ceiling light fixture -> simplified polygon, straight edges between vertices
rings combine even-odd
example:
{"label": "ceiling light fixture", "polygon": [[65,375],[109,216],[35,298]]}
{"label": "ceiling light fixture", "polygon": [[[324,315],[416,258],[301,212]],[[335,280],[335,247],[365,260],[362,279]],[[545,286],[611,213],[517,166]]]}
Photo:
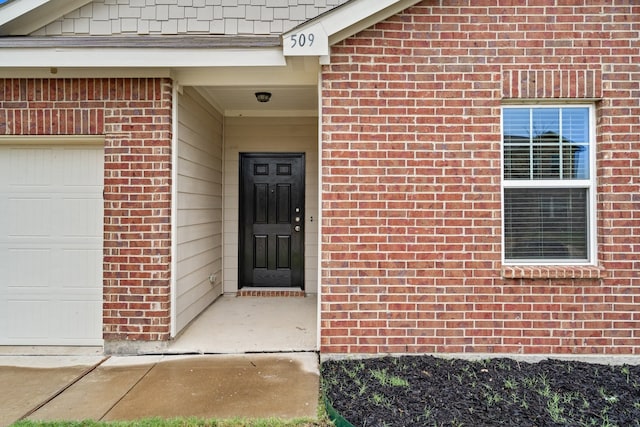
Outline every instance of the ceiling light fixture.
{"label": "ceiling light fixture", "polygon": [[269,102],[270,99],[272,95],[270,92],[256,92],[255,95],[258,102],[264,103]]}

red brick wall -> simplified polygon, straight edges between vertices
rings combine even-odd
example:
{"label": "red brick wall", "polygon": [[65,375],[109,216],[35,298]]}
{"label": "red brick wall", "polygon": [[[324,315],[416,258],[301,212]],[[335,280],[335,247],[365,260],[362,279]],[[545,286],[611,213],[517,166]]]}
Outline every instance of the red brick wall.
{"label": "red brick wall", "polygon": [[[452,2],[425,1],[332,47],[331,64],[323,68],[322,189],[322,259],[321,350],[328,353],[437,352],[578,353],[640,353],[640,6],[634,1],[544,1],[469,0]],[[505,268],[501,264],[500,106],[507,98],[597,98],[597,216],[599,268]]]}
{"label": "red brick wall", "polygon": [[104,301],[103,312],[105,340],[165,340],[169,338],[170,281],[171,125],[171,82],[166,79],[0,79],[0,135],[105,135]]}

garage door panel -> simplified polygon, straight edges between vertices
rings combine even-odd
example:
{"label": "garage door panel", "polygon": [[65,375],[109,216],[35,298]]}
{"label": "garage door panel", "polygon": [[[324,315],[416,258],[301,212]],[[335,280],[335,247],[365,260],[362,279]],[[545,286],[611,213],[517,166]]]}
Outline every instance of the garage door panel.
{"label": "garage door panel", "polygon": [[52,228],[52,219],[51,215],[52,209],[52,200],[49,198],[16,198],[14,197],[9,199],[7,203],[8,207],[8,220],[7,229],[8,237],[20,238],[23,237],[48,236]]}
{"label": "garage door panel", "polygon": [[64,148],[65,153],[62,157],[64,175],[63,176],[63,185],[83,188],[81,187],[102,186],[103,181],[103,177],[96,176],[94,172],[93,165],[103,162],[103,152],[98,150],[89,151],[84,149],[72,148]]}
{"label": "garage door panel", "polygon": [[59,231],[64,237],[101,237],[102,233],[97,233],[102,223],[100,219],[103,211],[102,199],[91,199],[86,197],[84,198],[65,198],[62,202],[63,218],[65,219]]}
{"label": "garage door panel", "polygon": [[83,290],[89,290],[91,294],[94,294],[94,289],[101,289],[101,278],[98,273],[101,269],[102,255],[102,251],[85,249],[83,250],[67,250],[61,251],[59,258],[56,263],[59,276],[58,281],[61,285],[61,288],[72,289],[77,289],[77,293]]}
{"label": "garage door panel", "polygon": [[[46,342],[51,334],[51,325],[49,311],[50,302],[44,299],[37,300],[32,298],[24,300],[16,300],[10,299],[7,304],[8,344],[17,344],[28,341],[37,343]],[[35,328],[34,325],[41,325]]]}
{"label": "garage door panel", "polygon": [[44,248],[39,249],[33,248],[28,249],[9,249],[6,253],[7,255],[1,262],[5,264],[2,269],[8,273],[4,277],[8,278],[6,284],[9,289],[14,288],[24,288],[31,289],[41,287],[48,287],[50,283],[49,276],[52,267],[51,250]]}
{"label": "garage door panel", "polygon": [[5,272],[2,276],[8,288],[25,287],[29,288],[42,287],[78,287],[96,289],[101,288],[101,275],[102,251],[94,249],[95,245],[93,247],[68,249],[44,248],[29,248],[25,249],[13,248],[3,251],[6,255],[0,259],[0,272]]}
{"label": "garage door panel", "polygon": [[[89,345],[97,343],[94,337],[101,335],[101,322],[95,320],[94,313],[102,308],[99,303],[93,302],[66,300],[60,301],[54,307],[48,299],[30,300],[9,300],[7,306],[8,333],[7,340],[13,344],[58,344],[85,343]],[[55,336],[55,341],[51,338]]]}
{"label": "garage door panel", "polygon": [[79,337],[93,337],[101,335],[101,322],[99,322],[94,314],[101,311],[102,307],[99,302],[95,302],[65,300],[60,303],[57,310],[52,315],[60,320],[56,326],[58,330],[57,334],[62,337],[68,340]]}
{"label": "garage door panel", "polygon": [[[15,239],[37,237],[55,238],[55,241],[59,241],[58,237],[87,237],[102,238],[101,227],[102,223],[101,216],[103,212],[103,201],[94,194],[82,194],[72,198],[57,199],[49,198],[19,198],[13,197],[5,201],[5,208],[0,207],[0,212],[7,212],[3,217],[8,219],[0,226],[0,230],[6,237]],[[53,223],[54,218],[64,220],[57,223]]]}
{"label": "garage door panel", "polygon": [[54,164],[53,153],[53,148],[27,147],[9,147],[6,154],[3,156],[6,167],[6,183],[13,187],[26,186],[47,186],[52,180],[52,174],[54,169],[58,169],[49,167]]}
{"label": "garage door panel", "polygon": [[14,147],[0,146],[0,214],[9,220],[0,222],[0,278],[0,310],[0,345],[102,345],[102,279],[103,215],[102,185],[103,181],[103,147],[59,146],[35,147]]}

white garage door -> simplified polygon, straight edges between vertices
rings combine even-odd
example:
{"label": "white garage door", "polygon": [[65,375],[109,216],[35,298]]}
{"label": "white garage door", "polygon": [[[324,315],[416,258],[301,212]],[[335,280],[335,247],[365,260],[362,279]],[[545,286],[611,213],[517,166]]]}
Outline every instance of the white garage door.
{"label": "white garage door", "polygon": [[24,145],[20,146],[0,145],[0,345],[102,345],[102,308],[103,150],[102,146],[52,145],[45,146]]}

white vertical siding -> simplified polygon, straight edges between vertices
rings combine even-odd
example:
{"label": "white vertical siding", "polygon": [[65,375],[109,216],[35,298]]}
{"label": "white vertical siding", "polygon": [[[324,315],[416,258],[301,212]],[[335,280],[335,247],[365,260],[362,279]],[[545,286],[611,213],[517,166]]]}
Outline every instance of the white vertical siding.
{"label": "white vertical siding", "polygon": [[224,241],[224,292],[235,292],[238,288],[238,219],[239,197],[239,152],[304,152],[306,161],[305,168],[305,290],[309,293],[317,293],[318,227],[318,190],[317,117],[280,118],[276,117],[253,118],[249,117],[226,117],[225,122],[225,172]]}
{"label": "white vertical siding", "polygon": [[[221,115],[217,112],[192,88],[186,88],[178,100],[178,134],[177,227],[177,238],[176,305],[176,330],[179,331],[222,293],[222,138],[223,124]],[[211,275],[217,276],[213,284],[208,280]]]}

